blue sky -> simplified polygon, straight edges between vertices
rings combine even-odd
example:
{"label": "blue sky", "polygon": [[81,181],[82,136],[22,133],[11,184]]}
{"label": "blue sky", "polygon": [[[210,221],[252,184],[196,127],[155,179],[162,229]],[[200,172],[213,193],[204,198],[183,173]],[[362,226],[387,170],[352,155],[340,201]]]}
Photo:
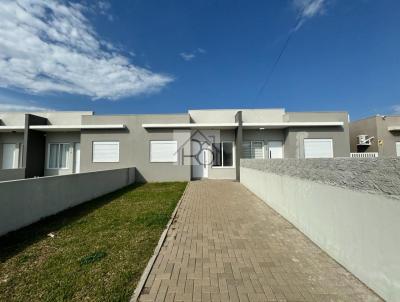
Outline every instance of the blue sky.
{"label": "blue sky", "polygon": [[[282,107],[289,111],[313,111],[342,110],[349,111],[353,119],[375,114],[400,113],[400,2],[395,0],[345,0],[193,1],[157,1],[149,0],[87,1],[74,2],[19,0],[3,0],[0,5],[0,110],[50,109],[55,110],[92,110],[99,114],[110,113],[161,113],[184,112],[188,109],[211,108],[235,108]],[[289,34],[291,39],[265,88],[261,90]]]}

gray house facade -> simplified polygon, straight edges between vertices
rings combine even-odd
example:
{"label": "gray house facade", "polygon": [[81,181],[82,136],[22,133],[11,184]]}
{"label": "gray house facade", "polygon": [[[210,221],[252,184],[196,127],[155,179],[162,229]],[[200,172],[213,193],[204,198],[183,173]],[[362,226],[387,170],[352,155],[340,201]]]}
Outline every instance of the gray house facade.
{"label": "gray house facade", "polygon": [[126,167],[136,167],[137,181],[163,181],[186,180],[201,178],[224,179],[240,179],[239,167],[241,158],[301,158],[346,157],[350,156],[348,114],[344,112],[287,112],[283,109],[224,109],[222,110],[190,110],[184,114],[162,114],[96,115],[91,112],[0,113],[0,180],[47,176],[104,170]]}
{"label": "gray house facade", "polygon": [[384,116],[378,115],[355,121],[350,123],[350,144],[351,152],[355,154],[375,153],[378,157],[400,157],[400,116]]}

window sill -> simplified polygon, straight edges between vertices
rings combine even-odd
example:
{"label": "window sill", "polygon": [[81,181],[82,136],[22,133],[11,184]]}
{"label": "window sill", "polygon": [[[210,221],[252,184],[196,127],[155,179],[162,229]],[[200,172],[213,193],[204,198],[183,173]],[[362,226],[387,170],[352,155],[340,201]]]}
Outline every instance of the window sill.
{"label": "window sill", "polygon": [[150,163],[177,163],[177,161],[150,161]]}
{"label": "window sill", "polygon": [[100,161],[93,161],[92,163],[96,164],[97,163],[113,163],[111,164],[121,163],[118,161],[114,162]]}

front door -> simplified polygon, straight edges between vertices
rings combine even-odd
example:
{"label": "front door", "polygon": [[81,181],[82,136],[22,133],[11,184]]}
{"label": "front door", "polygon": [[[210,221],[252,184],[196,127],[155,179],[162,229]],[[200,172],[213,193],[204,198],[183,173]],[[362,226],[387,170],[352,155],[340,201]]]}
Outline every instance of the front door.
{"label": "front door", "polygon": [[273,159],[276,158],[283,158],[283,145],[282,141],[271,141],[268,143],[269,151],[269,158]]}
{"label": "front door", "polygon": [[16,148],[16,144],[3,144],[3,152],[2,165],[2,169],[11,169],[18,168],[18,149]]}
{"label": "front door", "polygon": [[80,173],[80,143],[75,143],[74,154],[74,172],[76,173]]}
{"label": "front door", "polygon": [[191,158],[192,166],[192,178],[196,179],[207,178],[208,176],[208,169],[209,165],[210,157],[209,145],[207,143],[203,142],[196,141],[192,141],[191,144],[191,148],[192,160]]}

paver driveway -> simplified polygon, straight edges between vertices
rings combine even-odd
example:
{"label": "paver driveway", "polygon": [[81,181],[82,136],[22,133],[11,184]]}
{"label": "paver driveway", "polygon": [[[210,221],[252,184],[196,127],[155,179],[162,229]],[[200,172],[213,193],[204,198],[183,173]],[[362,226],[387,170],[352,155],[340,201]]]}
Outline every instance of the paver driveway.
{"label": "paver driveway", "polygon": [[298,230],[239,183],[227,181],[196,181],[190,183],[165,242],[139,298],[140,301],[381,301],[375,294],[309,240]]}

